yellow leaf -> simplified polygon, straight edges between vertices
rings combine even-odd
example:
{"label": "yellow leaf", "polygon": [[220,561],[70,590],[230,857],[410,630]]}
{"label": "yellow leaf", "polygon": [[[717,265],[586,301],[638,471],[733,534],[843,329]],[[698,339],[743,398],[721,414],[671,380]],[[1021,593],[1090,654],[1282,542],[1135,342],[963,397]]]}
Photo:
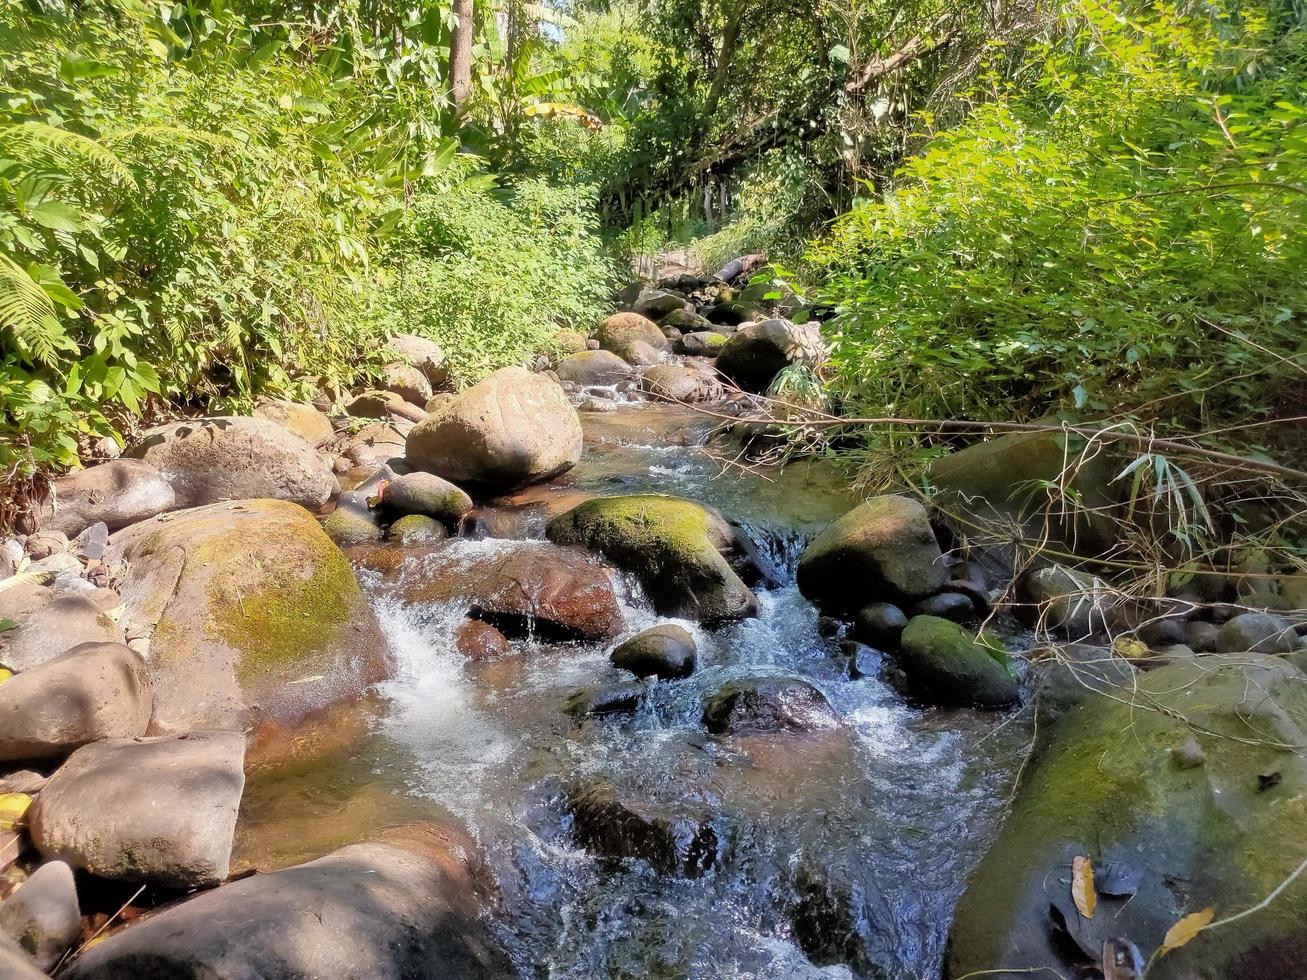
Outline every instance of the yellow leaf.
{"label": "yellow leaf", "polygon": [[13,676],[13,672],[4,668],[0,668],[0,684],[2,684]]}
{"label": "yellow leaf", "polygon": [[1112,649],[1117,655],[1128,660],[1136,660],[1147,659],[1150,655],[1150,651],[1146,644],[1136,639],[1131,639],[1123,637],[1118,637],[1113,641]]}
{"label": "yellow leaf", "polygon": [[1097,898],[1094,886],[1092,865],[1090,859],[1084,856],[1076,856],[1073,861],[1072,869],[1073,873],[1071,889],[1073,899],[1077,909],[1084,918],[1092,920],[1096,908]]}
{"label": "yellow leaf", "polygon": [[11,830],[20,822],[32,801],[31,796],[23,793],[0,794],[0,830]]}
{"label": "yellow leaf", "polygon": [[1172,926],[1165,935],[1160,952],[1164,955],[1185,945],[1210,924],[1214,916],[1213,908],[1208,907],[1200,911],[1193,913],[1181,919]]}

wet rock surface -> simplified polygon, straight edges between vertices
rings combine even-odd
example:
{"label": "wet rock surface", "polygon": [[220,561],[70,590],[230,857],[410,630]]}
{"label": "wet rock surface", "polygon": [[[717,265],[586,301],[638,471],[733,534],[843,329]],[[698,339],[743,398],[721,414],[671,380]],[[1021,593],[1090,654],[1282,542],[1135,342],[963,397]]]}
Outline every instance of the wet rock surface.
{"label": "wet rock surface", "polygon": [[692,634],[683,627],[673,624],[665,624],[645,630],[615,647],[610,658],[614,666],[634,673],[637,677],[656,676],[663,679],[672,679],[686,677],[693,673],[696,662],[696,645]]}
{"label": "wet rock surface", "polygon": [[811,684],[795,678],[748,678],[726,683],[710,697],[704,707],[703,722],[712,734],[781,733],[804,733],[833,728],[838,725],[838,719],[825,696]]}

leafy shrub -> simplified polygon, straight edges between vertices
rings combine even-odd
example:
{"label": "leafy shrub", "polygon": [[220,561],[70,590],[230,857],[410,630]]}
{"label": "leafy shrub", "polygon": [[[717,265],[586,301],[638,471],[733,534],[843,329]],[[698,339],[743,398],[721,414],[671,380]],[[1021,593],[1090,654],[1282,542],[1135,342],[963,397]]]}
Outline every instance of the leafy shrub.
{"label": "leafy shrub", "polygon": [[474,177],[448,188],[419,194],[412,202],[390,247],[394,272],[382,302],[383,316],[394,329],[416,332],[437,341],[446,350],[455,382],[471,383],[503,364],[524,363],[547,346],[558,329],[572,327],[587,330],[604,311],[615,272],[598,236],[593,191],[584,187],[554,187],[539,179],[527,179],[501,190],[485,179]]}
{"label": "leafy shrub", "polygon": [[924,153],[904,164],[895,190],[882,201],[867,201],[840,219],[832,236],[816,246],[809,257],[839,315],[832,327],[836,389],[863,414],[994,419],[1038,416],[1064,403],[1091,414],[1130,411],[1193,423],[1196,416],[1240,419],[1272,410],[1300,349],[1307,268],[1307,107],[1301,103],[1307,68],[1305,30],[1269,4],[1244,4],[1235,16],[1213,6],[1192,14],[1173,4],[1140,5],[1084,0],[1063,11],[1064,36],[1037,52],[1019,87],[1001,84],[962,126],[934,135]]}

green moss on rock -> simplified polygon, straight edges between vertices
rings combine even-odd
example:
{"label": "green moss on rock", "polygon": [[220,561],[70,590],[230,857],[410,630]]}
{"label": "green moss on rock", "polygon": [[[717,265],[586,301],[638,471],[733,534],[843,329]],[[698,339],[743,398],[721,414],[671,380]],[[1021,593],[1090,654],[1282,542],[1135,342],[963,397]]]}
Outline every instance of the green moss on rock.
{"label": "green moss on rock", "polygon": [[992,638],[977,638],[954,622],[938,617],[921,615],[913,617],[901,635],[899,661],[912,686],[933,702],[946,705],[975,705],[985,707],[1002,707],[1014,703],[1018,696],[1018,686],[1005,651]]}
{"label": "green moss on rock", "polygon": [[734,572],[714,544],[716,533],[709,510],[691,501],[663,495],[645,494],[592,499],[551,520],[546,535],[555,543],[581,545],[599,552],[618,566],[637,575],[659,613],[716,622],[741,618],[756,613],[756,598]]}

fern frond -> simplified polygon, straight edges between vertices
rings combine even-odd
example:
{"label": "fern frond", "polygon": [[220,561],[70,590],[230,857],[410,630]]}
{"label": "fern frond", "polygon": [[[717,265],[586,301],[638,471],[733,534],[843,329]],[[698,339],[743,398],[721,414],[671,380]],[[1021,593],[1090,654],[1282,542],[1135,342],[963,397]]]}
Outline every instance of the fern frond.
{"label": "fern frond", "polygon": [[54,303],[39,283],[34,280],[23,267],[7,256],[0,254],[0,329],[8,329],[41,361],[52,362],[66,336],[58,321]]}
{"label": "fern frond", "polygon": [[26,122],[0,126],[0,154],[23,163],[44,164],[47,169],[93,169],[109,177],[114,182],[130,188],[136,185],[130,170],[117,154],[99,141],[67,129],[38,122]]}
{"label": "fern frond", "polygon": [[198,143],[215,150],[222,149],[239,152],[245,149],[245,145],[232,137],[207,131],[160,124],[161,125],[139,125],[123,128],[103,136],[100,142],[108,146],[115,147],[127,146],[138,140],[165,143],[169,140],[174,140],[179,143]]}

